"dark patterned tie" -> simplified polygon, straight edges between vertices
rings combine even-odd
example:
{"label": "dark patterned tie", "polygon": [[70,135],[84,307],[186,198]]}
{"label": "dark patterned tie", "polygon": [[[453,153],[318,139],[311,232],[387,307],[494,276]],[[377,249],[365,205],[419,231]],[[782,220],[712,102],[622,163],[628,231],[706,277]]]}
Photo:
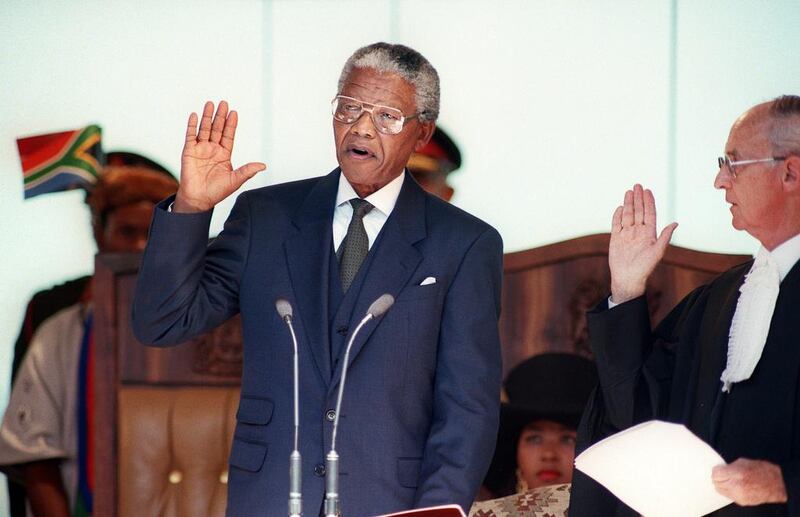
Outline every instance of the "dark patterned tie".
{"label": "dark patterned tie", "polygon": [[349,200],[353,210],[353,214],[345,237],[337,253],[339,261],[340,276],[343,292],[347,292],[369,250],[369,240],[363,222],[363,217],[374,207],[370,203],[360,198]]}

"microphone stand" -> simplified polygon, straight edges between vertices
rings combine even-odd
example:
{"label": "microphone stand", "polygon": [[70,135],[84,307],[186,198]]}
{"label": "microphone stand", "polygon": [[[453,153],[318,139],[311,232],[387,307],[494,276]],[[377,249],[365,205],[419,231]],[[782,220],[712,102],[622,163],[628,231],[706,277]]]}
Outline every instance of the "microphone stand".
{"label": "microphone stand", "polygon": [[326,456],[326,492],[324,506],[324,517],[340,517],[341,513],[338,485],[339,477],[339,456],[335,449],[336,440],[342,401],[351,348],[356,337],[362,328],[371,320],[384,314],[394,302],[392,295],[384,294],[375,301],[369,308],[366,315],[360,322],[352,334],[346,348],[342,366],[342,371],[335,410],[335,416],[333,426],[330,451]]}
{"label": "microphone stand", "polygon": [[302,500],[301,485],[302,481],[301,464],[301,455],[299,451],[299,362],[297,341],[291,318],[287,318],[287,322],[292,337],[294,350],[293,355],[293,375],[294,379],[293,388],[294,410],[294,447],[290,457],[290,475],[289,510],[289,517],[300,517],[302,514]]}
{"label": "microphone stand", "polygon": [[293,345],[293,375],[294,431],[293,450],[290,455],[289,475],[290,483],[288,505],[288,517],[302,517],[302,495],[301,491],[302,475],[301,455],[299,451],[299,363],[297,338],[292,323],[292,308],[288,301],[280,298],[276,303],[276,307],[281,318],[286,322],[291,334]]}

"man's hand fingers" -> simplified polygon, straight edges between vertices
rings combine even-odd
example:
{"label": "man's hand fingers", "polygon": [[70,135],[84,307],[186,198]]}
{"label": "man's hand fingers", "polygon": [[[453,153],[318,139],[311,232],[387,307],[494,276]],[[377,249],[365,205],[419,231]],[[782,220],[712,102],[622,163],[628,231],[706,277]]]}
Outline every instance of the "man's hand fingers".
{"label": "man's hand fingers", "polygon": [[209,139],[211,143],[220,143],[221,138],[223,133],[223,129],[226,123],[228,114],[228,103],[222,99],[219,104],[211,127],[211,131]]}
{"label": "man's hand fingers", "polygon": [[712,468],[712,479],[715,483],[727,481],[730,477],[730,470],[727,464],[719,465]]}
{"label": "man's hand fingers", "polygon": [[629,226],[633,225],[634,221],[633,206],[633,191],[629,190],[625,194],[624,199],[622,215],[622,226]]}
{"label": "man's hand fingers", "polygon": [[678,223],[674,222],[664,228],[658,238],[657,243],[658,246],[662,255],[670,241],[674,231],[677,227]]}
{"label": "man's hand fingers", "polygon": [[259,162],[250,162],[240,167],[232,172],[236,175],[241,175],[243,178],[242,183],[248,179],[252,178],[257,173],[266,169],[266,164]]}
{"label": "man's hand fingers", "polygon": [[656,208],[654,196],[651,190],[645,188],[644,193],[643,205],[644,209],[644,217],[643,221],[645,225],[651,227],[656,228]]}
{"label": "man's hand fingers", "polygon": [[232,154],[233,150],[235,135],[238,122],[238,115],[236,111],[231,111],[228,115],[222,133],[220,144]]}
{"label": "man's hand fingers", "polygon": [[634,224],[638,225],[642,225],[644,222],[644,217],[645,209],[644,211],[643,191],[642,186],[639,184],[634,185],[633,196]]}
{"label": "man's hand fingers", "polygon": [[717,466],[712,471],[712,481],[716,490],[721,494],[732,499],[735,503],[745,506],[757,505],[767,503],[784,503],[787,499],[786,487],[783,478],[782,471],[778,465],[766,461],[741,458],[729,464]]}
{"label": "man's hand fingers", "polygon": [[197,130],[198,118],[196,113],[192,112],[189,117],[187,127],[185,138],[185,143],[187,144],[196,142],[197,136]]}
{"label": "man's hand fingers", "polygon": [[618,206],[614,212],[612,218],[612,223],[611,232],[612,234],[621,232],[621,227],[623,208],[622,206]]}
{"label": "man's hand fingers", "polygon": [[214,107],[213,103],[211,101],[207,101],[204,106],[197,139],[197,142],[208,141],[211,133],[212,118]]}

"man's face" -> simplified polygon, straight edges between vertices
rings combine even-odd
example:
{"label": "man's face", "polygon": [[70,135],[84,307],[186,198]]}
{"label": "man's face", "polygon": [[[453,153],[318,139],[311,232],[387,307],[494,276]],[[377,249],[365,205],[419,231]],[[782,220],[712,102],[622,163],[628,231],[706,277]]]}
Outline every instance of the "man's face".
{"label": "man's face", "polygon": [[[365,111],[352,125],[333,120],[337,159],[344,175],[362,198],[386,185],[402,172],[412,152],[421,148],[426,144],[434,130],[434,123],[421,123],[416,117],[406,120],[401,132],[393,135],[381,133],[375,126],[369,113]],[[406,117],[416,114],[415,87],[394,73],[381,73],[369,68],[354,68],[339,94],[357,99],[366,103],[398,108]]]}
{"label": "man's face", "polygon": [[147,240],[149,227],[153,212],[154,204],[148,200],[118,207],[107,214],[105,225],[102,229],[101,238],[97,242],[101,252],[139,252],[144,250]]}
{"label": "man's face", "polygon": [[[725,200],[731,204],[732,222],[734,228],[746,231],[766,245],[770,245],[774,233],[781,223],[780,219],[785,212],[783,208],[786,200],[782,190],[781,171],[784,162],[778,161],[735,166],[736,177],[726,167],[722,167],[717,174],[714,184],[716,188],[725,189]],[[772,147],[768,139],[768,128],[767,119],[761,106],[757,106],[740,117],[731,129],[725,150],[726,154],[732,161],[769,158],[773,156]]]}
{"label": "man's face", "polygon": [[548,420],[537,420],[528,424],[521,432],[517,448],[517,464],[520,470],[520,474],[530,488],[571,482],[572,478],[576,436],[576,429]]}

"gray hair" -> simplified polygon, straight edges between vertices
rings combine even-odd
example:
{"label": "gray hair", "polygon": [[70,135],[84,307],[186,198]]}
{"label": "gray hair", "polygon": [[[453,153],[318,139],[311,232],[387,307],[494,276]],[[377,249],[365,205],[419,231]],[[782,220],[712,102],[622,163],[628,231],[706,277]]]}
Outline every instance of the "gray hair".
{"label": "gray hair", "polygon": [[770,127],[769,132],[769,139],[775,154],[781,156],[800,155],[800,96],[792,95],[783,95],[771,101],[769,108]]}
{"label": "gray hair", "polygon": [[438,73],[425,57],[418,52],[404,45],[379,42],[357,49],[346,62],[341,73],[338,84],[338,91],[341,92],[349,76],[355,68],[368,68],[373,69],[380,73],[393,73],[398,75],[415,87],[415,100],[420,122],[434,122],[438,118],[440,101],[440,90]]}

